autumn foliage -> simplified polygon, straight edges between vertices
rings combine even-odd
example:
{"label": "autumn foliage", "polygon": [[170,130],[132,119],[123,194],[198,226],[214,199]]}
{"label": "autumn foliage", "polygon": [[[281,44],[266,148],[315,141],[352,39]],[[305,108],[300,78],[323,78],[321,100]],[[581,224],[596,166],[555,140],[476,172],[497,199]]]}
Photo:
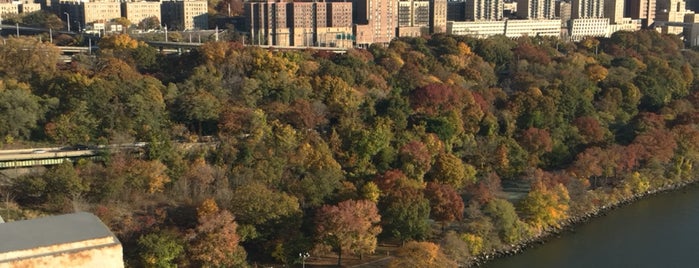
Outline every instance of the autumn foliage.
{"label": "autumn foliage", "polygon": [[[291,266],[299,263],[299,252],[311,252],[316,257],[352,255],[355,260],[375,253],[378,243],[405,245],[392,265],[411,267],[447,267],[452,265],[431,242],[438,242],[464,267],[472,257],[534,238],[580,216],[654,190],[694,181],[699,176],[699,96],[695,74],[699,72],[699,52],[685,48],[679,38],[654,31],[617,32],[608,38],[588,38],[576,43],[540,36],[511,39],[501,35],[484,39],[435,33],[428,38],[397,38],[387,45],[336,53],[308,50],[280,51],[245,45],[236,33],[221,34],[221,42],[207,42],[193,51],[169,56],[125,33],[102,37],[97,54],[72,56],[70,63],[59,62],[60,50],[46,38],[10,37],[0,47],[0,150],[40,147],[88,148],[97,155],[49,167],[45,171],[19,176],[0,188],[1,206],[13,220],[81,210],[95,212],[122,241],[127,266],[238,267],[248,263]],[[219,1],[210,5],[210,14],[241,12],[241,1]],[[64,36],[54,39],[61,44],[88,41]]]}

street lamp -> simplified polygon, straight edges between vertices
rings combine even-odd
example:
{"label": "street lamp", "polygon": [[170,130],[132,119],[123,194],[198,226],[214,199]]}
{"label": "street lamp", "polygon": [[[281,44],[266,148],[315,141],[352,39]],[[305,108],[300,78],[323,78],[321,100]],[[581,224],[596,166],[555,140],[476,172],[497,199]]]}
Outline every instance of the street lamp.
{"label": "street lamp", "polygon": [[70,18],[69,13],[65,12],[63,13],[65,14],[67,18],[66,22],[67,20],[67,28],[68,32],[72,31],[70,29]]}
{"label": "street lamp", "polygon": [[299,253],[299,257],[302,261],[302,267],[305,268],[305,259],[309,258],[310,256],[311,255],[307,252],[303,253]]}

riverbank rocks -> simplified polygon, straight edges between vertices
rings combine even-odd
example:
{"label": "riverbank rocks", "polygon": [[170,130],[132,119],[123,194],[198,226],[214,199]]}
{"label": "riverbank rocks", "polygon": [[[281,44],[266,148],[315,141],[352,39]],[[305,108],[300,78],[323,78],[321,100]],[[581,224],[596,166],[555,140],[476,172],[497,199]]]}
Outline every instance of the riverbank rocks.
{"label": "riverbank rocks", "polygon": [[550,239],[559,235],[565,231],[572,231],[576,225],[584,224],[593,218],[606,215],[610,211],[646,197],[665,192],[674,191],[685,187],[691,184],[697,183],[697,181],[671,183],[658,188],[635,194],[626,198],[620,200],[615,203],[604,205],[582,215],[571,217],[562,221],[559,227],[551,227],[544,230],[540,235],[530,238],[524,240],[519,243],[509,245],[505,248],[484,253],[475,257],[463,267],[477,267],[497,258],[518,254],[528,249],[545,243]]}

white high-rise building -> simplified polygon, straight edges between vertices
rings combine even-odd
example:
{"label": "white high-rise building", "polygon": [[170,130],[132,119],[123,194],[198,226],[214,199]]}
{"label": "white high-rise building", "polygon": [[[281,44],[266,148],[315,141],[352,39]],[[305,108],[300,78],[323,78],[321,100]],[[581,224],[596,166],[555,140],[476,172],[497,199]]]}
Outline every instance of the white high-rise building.
{"label": "white high-rise building", "polygon": [[519,18],[530,19],[550,19],[555,17],[555,0],[517,0],[517,15]]}
{"label": "white high-rise building", "polygon": [[504,2],[501,0],[465,0],[465,16],[467,20],[472,20],[476,21],[483,20],[502,20],[503,16]]}
{"label": "white high-rise building", "polygon": [[572,4],[571,15],[572,19],[587,18],[604,18],[604,8],[605,0],[572,0]]}

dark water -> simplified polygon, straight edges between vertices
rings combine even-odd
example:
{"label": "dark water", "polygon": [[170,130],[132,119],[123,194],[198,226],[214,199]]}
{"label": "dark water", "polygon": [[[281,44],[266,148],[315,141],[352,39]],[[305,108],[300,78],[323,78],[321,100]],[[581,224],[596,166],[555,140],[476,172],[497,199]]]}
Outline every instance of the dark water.
{"label": "dark water", "polygon": [[605,216],[594,219],[583,225],[577,226],[573,232],[566,232],[542,245],[527,250],[521,254],[504,258],[488,263],[483,267],[494,268],[517,267],[588,267],[595,268],[608,267],[619,268],[630,267],[634,268],[641,267],[699,267],[699,186],[694,185],[681,190],[662,194],[642,200],[610,212]]}

